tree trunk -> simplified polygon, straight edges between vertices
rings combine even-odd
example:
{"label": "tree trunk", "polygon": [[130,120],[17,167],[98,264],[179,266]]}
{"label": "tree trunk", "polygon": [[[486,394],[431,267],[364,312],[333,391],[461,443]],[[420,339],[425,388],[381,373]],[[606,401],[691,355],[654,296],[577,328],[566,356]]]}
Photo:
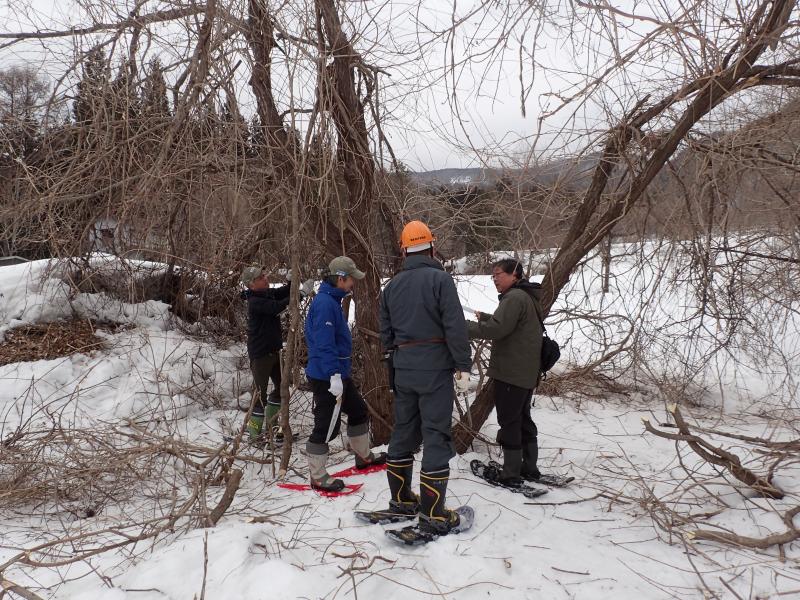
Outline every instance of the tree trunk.
{"label": "tree trunk", "polygon": [[378,210],[380,201],[376,193],[374,160],[371,152],[365,116],[365,107],[357,92],[357,75],[366,81],[366,90],[371,89],[370,74],[364,72],[362,59],[352,46],[343,30],[340,18],[332,0],[317,0],[318,24],[325,37],[323,46],[328,48],[333,60],[329,65],[320,64],[320,83],[318,91],[318,105],[331,113],[338,134],[337,163],[342,172],[347,201],[341,209],[344,231],[329,231],[338,227],[336,220],[327,220],[330,240],[340,239],[344,250],[366,274],[366,278],[358,283],[355,289],[356,319],[355,359],[360,362],[362,374],[361,389],[371,411],[373,441],[378,444],[387,443],[391,432],[392,418],[392,406],[381,356],[380,344],[377,338],[381,271],[371,245],[376,236],[372,235],[375,223],[385,215],[385,211]]}
{"label": "tree trunk", "polygon": [[252,57],[252,72],[249,82],[255,96],[260,124],[265,133],[269,161],[272,166],[279,168],[286,165],[293,157],[287,155],[288,137],[276,105],[272,91],[271,66],[271,53],[276,44],[274,37],[274,27],[266,6],[265,0],[249,0],[246,36]]}
{"label": "tree trunk", "polygon": [[373,443],[383,444],[388,442],[393,426],[393,399],[388,387],[386,368],[382,360],[382,350],[378,334],[378,315],[380,288],[380,276],[373,271],[365,279],[360,282],[355,291],[355,297],[357,320],[354,343],[354,354],[359,361],[361,369],[361,390],[370,410]]}

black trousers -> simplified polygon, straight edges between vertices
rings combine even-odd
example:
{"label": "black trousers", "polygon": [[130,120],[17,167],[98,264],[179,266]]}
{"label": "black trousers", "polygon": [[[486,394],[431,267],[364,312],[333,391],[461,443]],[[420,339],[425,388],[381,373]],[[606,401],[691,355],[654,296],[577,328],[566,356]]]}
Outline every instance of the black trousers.
{"label": "black trousers", "polygon": [[[281,378],[280,351],[276,351],[261,357],[251,360],[250,365],[254,381],[259,391],[253,412],[262,415],[265,413],[265,404],[271,404],[280,406],[281,402],[280,392]],[[273,391],[268,394],[268,383],[271,378],[273,385]]]}
{"label": "black trousers", "polygon": [[[328,380],[309,379],[313,394],[313,405],[314,427],[308,441],[314,444],[323,444],[327,443],[326,437],[336,403],[336,398],[328,390],[330,384]],[[348,418],[348,429],[368,423],[369,419],[368,409],[356,385],[352,379],[343,379],[344,392],[343,392],[341,412],[345,413]],[[335,438],[339,434],[341,420],[340,414],[330,438]]]}
{"label": "black trousers", "polygon": [[497,441],[504,449],[517,450],[530,443],[538,444],[538,430],[531,416],[531,410],[533,390],[520,387],[497,380],[493,380],[493,385],[498,422],[500,429],[497,435]]}

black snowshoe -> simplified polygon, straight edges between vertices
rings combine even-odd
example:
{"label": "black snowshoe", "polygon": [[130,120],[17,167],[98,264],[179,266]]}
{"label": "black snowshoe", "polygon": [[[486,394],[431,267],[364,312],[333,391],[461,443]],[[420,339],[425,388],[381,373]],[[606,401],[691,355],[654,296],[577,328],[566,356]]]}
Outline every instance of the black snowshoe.
{"label": "black snowshoe", "polygon": [[471,470],[474,475],[482,479],[493,486],[505,488],[512,492],[522,494],[527,498],[532,499],[543,495],[547,493],[548,489],[531,486],[527,484],[521,479],[510,481],[503,481],[500,475],[503,467],[495,463],[486,464],[477,459],[473,459],[470,464]]}
{"label": "black snowshoe", "polygon": [[465,505],[453,510],[458,515],[459,523],[447,531],[442,533],[438,533],[427,529],[421,528],[419,524],[405,527],[401,529],[388,530],[384,533],[393,541],[402,545],[417,546],[426,544],[444,536],[463,532],[470,529],[474,521],[474,510],[470,507]]}
{"label": "black snowshoe", "polygon": [[[549,487],[565,487],[570,483],[575,480],[575,476],[565,476],[549,474],[541,474],[537,477],[527,475],[523,472],[521,478],[526,481],[548,486]],[[502,465],[494,461],[489,460],[488,466],[502,471]]]}

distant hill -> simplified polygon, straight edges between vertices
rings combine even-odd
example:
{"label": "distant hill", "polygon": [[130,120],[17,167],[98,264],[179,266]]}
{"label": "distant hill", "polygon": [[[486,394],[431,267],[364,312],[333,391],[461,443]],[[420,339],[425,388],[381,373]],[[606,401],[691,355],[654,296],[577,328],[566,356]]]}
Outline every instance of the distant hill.
{"label": "distant hill", "polygon": [[560,178],[574,187],[582,187],[588,183],[592,170],[596,164],[596,156],[579,158],[569,157],[555,160],[526,169],[474,168],[452,168],[409,173],[410,179],[421,186],[439,187],[439,186],[456,188],[474,186],[482,188],[493,187],[501,178],[517,183],[537,183],[541,185],[550,185]]}
{"label": "distant hill", "polygon": [[409,173],[412,180],[420,185],[431,186],[447,186],[492,185],[499,177],[498,171],[479,168],[470,168],[464,169],[450,168],[437,170],[420,172],[413,172]]}

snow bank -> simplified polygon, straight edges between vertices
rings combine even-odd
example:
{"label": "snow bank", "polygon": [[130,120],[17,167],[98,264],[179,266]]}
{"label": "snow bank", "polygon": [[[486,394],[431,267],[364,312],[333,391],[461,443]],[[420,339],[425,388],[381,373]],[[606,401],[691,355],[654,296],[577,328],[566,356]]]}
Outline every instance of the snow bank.
{"label": "snow bank", "polygon": [[[90,318],[110,323],[128,324],[161,330],[167,329],[170,321],[169,305],[156,301],[132,304],[113,299],[104,294],[75,293],[63,279],[65,264],[54,260],[41,260],[10,266],[0,267],[0,341],[8,330],[21,326],[72,318]],[[97,256],[91,261],[118,271],[121,267],[118,260],[112,261],[106,256]],[[158,264],[144,262],[137,266],[139,275],[152,273]]]}
{"label": "snow bank", "polygon": [[[796,587],[797,543],[785,546],[786,561],[773,551],[761,553],[706,544],[694,548],[681,543],[679,522],[671,535],[653,525],[659,499],[678,513],[709,513],[705,524],[759,536],[785,528],[778,518],[758,507],[789,508],[800,491],[800,466],[789,461],[778,468],[775,481],[788,492],[787,500],[767,503],[684,450],[679,462],[674,443],[642,433],[641,416],[657,423],[667,419],[657,391],[647,388],[626,398],[597,400],[536,397],[533,415],[539,428],[541,469],[574,474],[578,480],[568,489],[555,489],[533,502],[475,479],[468,470],[471,458],[499,458],[497,449],[476,441],[472,452],[452,459],[448,505],[468,504],[476,510],[476,524],[471,531],[417,549],[390,545],[383,528],[355,521],[352,510],[385,507],[389,498],[385,474],[354,476],[347,482],[364,484],[359,493],[334,499],[277,488],[271,465],[236,463],[246,472],[233,505],[215,528],[186,530],[179,527],[154,540],[59,569],[10,568],[3,575],[47,598],[132,600],[195,599],[205,586],[205,598],[457,598],[461,600],[551,598],[638,600],[642,598],[702,597],[706,583],[721,598],[729,594],[720,577],[742,597],[788,597]],[[157,302],[129,305],[93,294],[71,295],[44,261],[0,269],[2,332],[16,326],[78,315],[137,325],[132,329],[106,334],[108,351],[0,367],[0,440],[28,418],[56,414],[71,426],[102,429],[134,421],[151,431],[213,449],[242,423],[238,404],[249,405],[251,382],[242,345],[219,349],[169,329],[167,306]],[[594,358],[609,343],[597,335],[604,330],[616,341],[626,334],[626,323],[648,307],[648,328],[655,332],[693,309],[691,293],[658,279],[657,270],[636,269],[620,245],[610,294],[601,293],[598,262],[592,261],[572,280],[548,322],[550,333],[564,345],[568,360],[579,362]],[[796,414],[796,399],[790,389],[780,390],[767,374],[748,372],[730,358],[720,358],[704,375],[715,380],[725,410],[690,415],[702,425],[754,436],[796,437],[772,417]],[[112,501],[94,517],[77,519],[55,504],[18,508],[1,515],[0,563],[46,538],[116,527],[153,516],[156,498],[145,479],[130,504],[117,508]],[[311,429],[309,394],[296,393],[293,399],[293,428],[302,438],[294,448],[288,479],[298,482],[307,476],[303,444]],[[495,310],[498,298],[488,275],[458,278],[462,303],[487,313]],[[735,440],[717,438],[716,443],[739,454],[755,470],[766,473],[768,459]],[[654,337],[640,344],[655,367],[668,371],[676,357]],[[352,464],[341,439],[332,441],[331,471]],[[603,329],[583,322],[580,315],[595,310],[608,316]],[[749,403],[758,393],[773,411],[757,416]],[[481,432],[493,440],[498,427],[493,413]],[[791,349],[798,339],[791,328],[781,343]],[[704,352],[713,330],[689,351]],[[177,478],[188,469],[176,468],[162,475]],[[209,489],[209,504],[217,500],[222,490]],[[418,487],[418,461],[413,486]]]}

